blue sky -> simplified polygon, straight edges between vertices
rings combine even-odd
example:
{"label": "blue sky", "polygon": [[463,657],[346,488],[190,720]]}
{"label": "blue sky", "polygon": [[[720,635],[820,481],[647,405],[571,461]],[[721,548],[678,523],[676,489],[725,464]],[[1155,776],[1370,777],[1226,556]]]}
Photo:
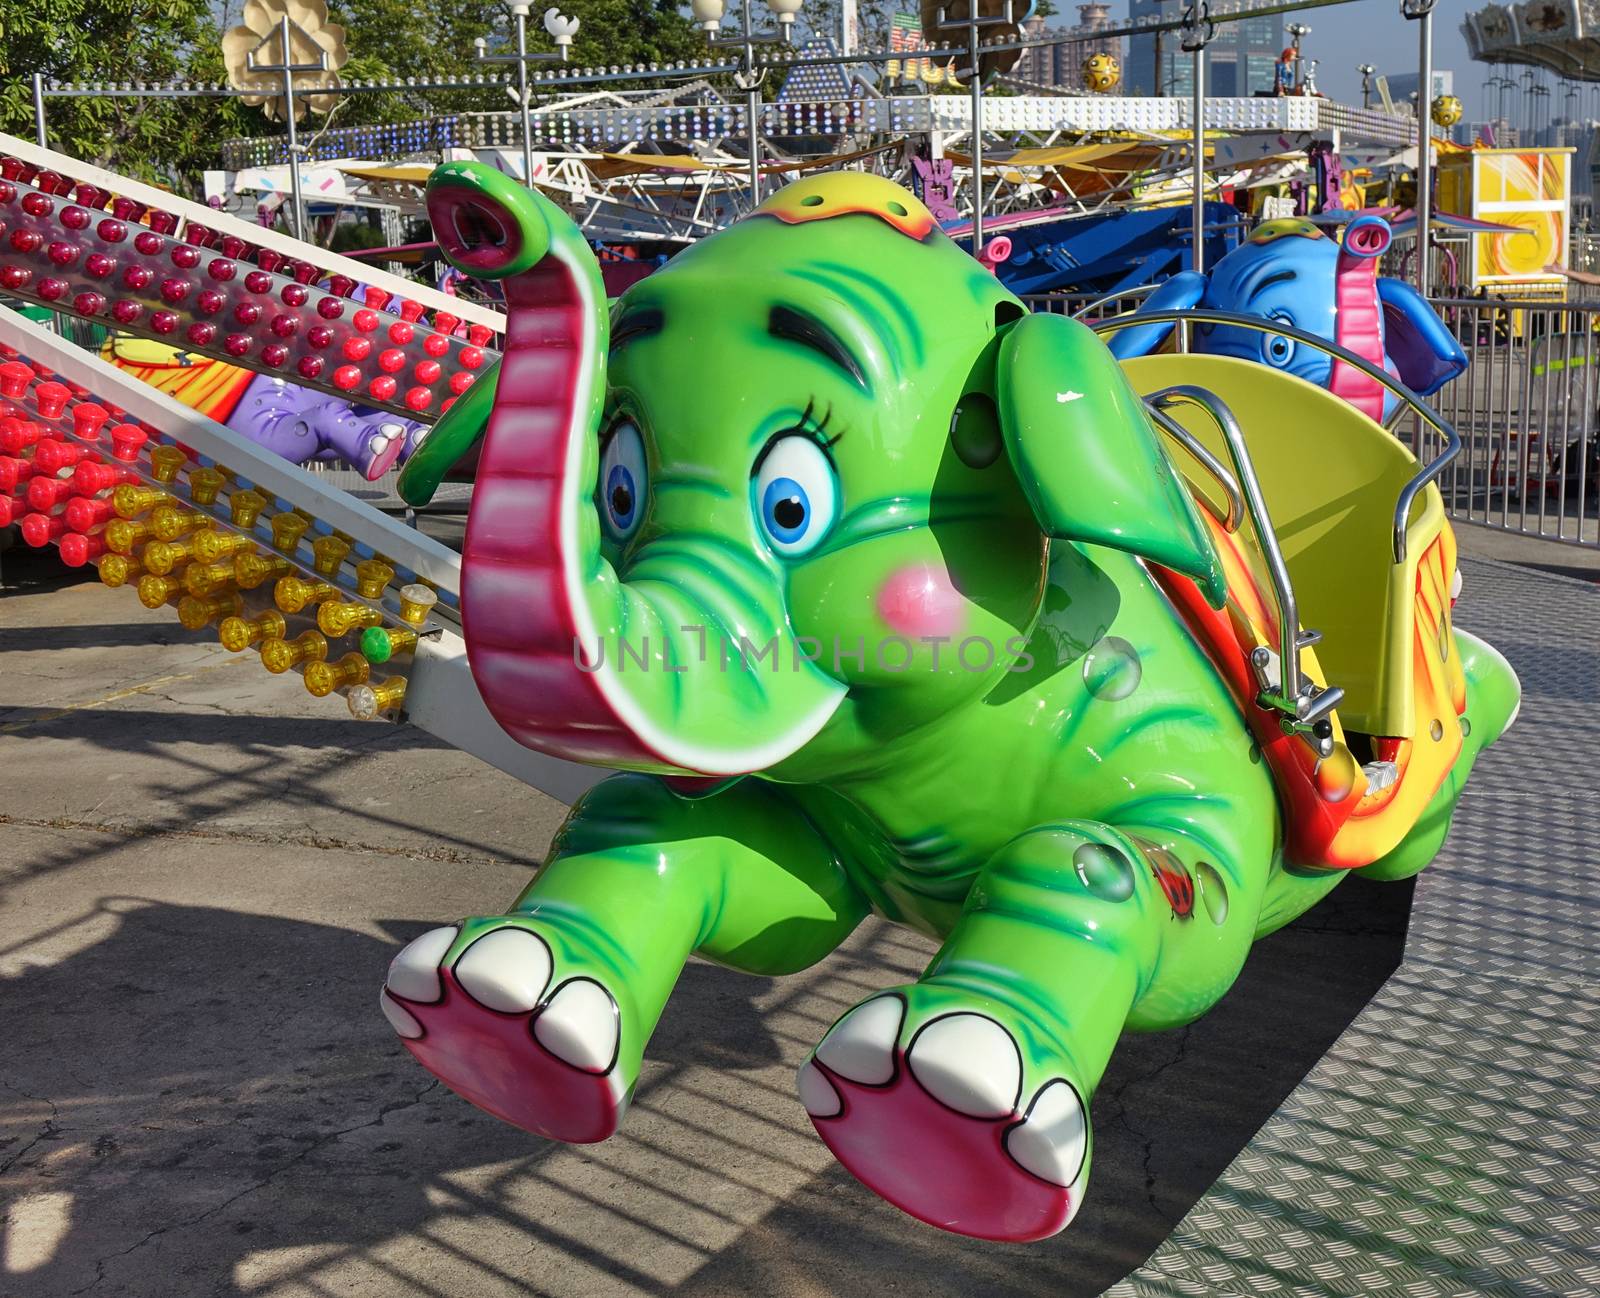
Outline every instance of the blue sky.
{"label": "blue sky", "polygon": [[[1418,71],[1418,25],[1400,17],[1400,0],[1356,0],[1352,3],[1316,10],[1297,17],[1313,29],[1303,44],[1310,57],[1318,58],[1318,89],[1341,102],[1360,104],[1360,77],[1355,68],[1368,61],[1384,74]],[[1482,82],[1491,72],[1491,66],[1470,61],[1459,25],[1467,11],[1481,7],[1483,0],[1438,0],[1433,19],[1435,68],[1454,70],[1456,93],[1462,98],[1469,120],[1483,117]]]}

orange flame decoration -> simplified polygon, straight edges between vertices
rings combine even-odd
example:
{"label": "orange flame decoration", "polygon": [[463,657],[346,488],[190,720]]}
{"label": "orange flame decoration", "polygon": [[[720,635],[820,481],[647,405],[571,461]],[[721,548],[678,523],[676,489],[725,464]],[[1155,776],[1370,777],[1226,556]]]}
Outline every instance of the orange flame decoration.
{"label": "orange flame decoration", "polygon": [[[1321,761],[1303,739],[1282,733],[1276,716],[1255,703],[1258,687],[1248,659],[1256,645],[1277,646],[1280,638],[1271,605],[1263,596],[1268,584],[1238,536],[1228,534],[1206,513],[1230,591],[1224,610],[1211,610],[1193,580],[1159,567],[1152,571],[1233,693],[1273,774],[1285,822],[1285,862],[1308,868],[1356,869],[1376,861],[1397,846],[1416,823],[1461,751],[1460,716],[1466,711],[1465,681],[1451,637],[1449,586],[1455,566],[1454,534],[1446,526],[1419,558],[1411,668],[1414,682],[1412,737],[1372,737],[1376,756],[1399,767],[1399,778],[1385,789],[1369,792],[1365,776],[1335,724],[1335,753]],[[1308,650],[1305,668],[1320,684],[1320,669]]]}

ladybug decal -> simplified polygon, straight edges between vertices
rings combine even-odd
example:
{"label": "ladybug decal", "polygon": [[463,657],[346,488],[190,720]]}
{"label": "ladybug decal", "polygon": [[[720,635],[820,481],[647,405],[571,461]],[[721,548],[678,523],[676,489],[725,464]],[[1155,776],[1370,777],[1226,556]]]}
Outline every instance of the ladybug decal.
{"label": "ladybug decal", "polygon": [[1183,866],[1171,853],[1159,848],[1145,850],[1156,880],[1166,897],[1175,917],[1187,919],[1194,913],[1195,891],[1193,880]]}

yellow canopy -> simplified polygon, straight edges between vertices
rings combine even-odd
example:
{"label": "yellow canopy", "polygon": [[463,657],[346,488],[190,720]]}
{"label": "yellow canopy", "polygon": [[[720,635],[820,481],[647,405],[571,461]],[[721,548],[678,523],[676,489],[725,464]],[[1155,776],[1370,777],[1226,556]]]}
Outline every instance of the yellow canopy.
{"label": "yellow canopy", "polygon": [[425,185],[434,168],[432,164],[401,164],[389,166],[359,166],[338,168],[345,174],[364,180]]}

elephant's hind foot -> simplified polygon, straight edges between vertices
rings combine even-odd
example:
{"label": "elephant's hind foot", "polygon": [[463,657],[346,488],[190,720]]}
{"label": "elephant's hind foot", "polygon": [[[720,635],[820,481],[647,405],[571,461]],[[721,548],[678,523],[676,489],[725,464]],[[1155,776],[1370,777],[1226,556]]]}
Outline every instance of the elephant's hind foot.
{"label": "elephant's hind foot", "polygon": [[382,1010],[417,1061],[467,1101],[520,1128],[557,1141],[589,1144],[614,1133],[631,1093],[619,1067],[620,1016],[614,995],[589,975],[557,979],[550,944],[523,922],[502,919],[431,930],[407,945],[393,961],[380,1000]]}
{"label": "elephant's hind foot", "polygon": [[821,1138],[853,1175],[884,1198],[923,1222],[963,1235],[1018,1242],[1042,1238],[1063,1230],[1077,1212],[1088,1176],[1089,1122],[1078,1089],[1062,1075],[1030,1084],[1014,1034],[987,1013],[944,1010],[930,1017],[907,1007],[915,987],[869,999],[839,1021],[799,1071],[800,1096]]}

